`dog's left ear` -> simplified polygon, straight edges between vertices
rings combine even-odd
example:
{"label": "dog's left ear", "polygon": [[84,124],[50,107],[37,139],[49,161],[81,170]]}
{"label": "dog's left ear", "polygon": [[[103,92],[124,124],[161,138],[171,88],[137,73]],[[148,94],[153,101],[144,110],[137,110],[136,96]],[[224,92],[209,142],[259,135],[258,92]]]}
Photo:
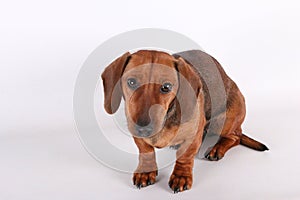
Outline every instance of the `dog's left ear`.
{"label": "dog's left ear", "polygon": [[128,62],[131,54],[128,52],[119,57],[109,65],[106,68],[104,72],[103,72],[101,76],[103,81],[104,91],[104,106],[107,113],[112,114],[116,112],[119,107],[122,97],[122,91],[120,82],[121,77]]}
{"label": "dog's left ear", "polygon": [[202,83],[199,75],[194,68],[181,57],[175,55],[176,60],[175,62],[175,66],[178,72],[179,82],[179,87],[177,95],[177,99],[180,106],[181,119],[181,123],[187,122],[191,119],[196,108],[197,99],[200,92],[202,88]]}

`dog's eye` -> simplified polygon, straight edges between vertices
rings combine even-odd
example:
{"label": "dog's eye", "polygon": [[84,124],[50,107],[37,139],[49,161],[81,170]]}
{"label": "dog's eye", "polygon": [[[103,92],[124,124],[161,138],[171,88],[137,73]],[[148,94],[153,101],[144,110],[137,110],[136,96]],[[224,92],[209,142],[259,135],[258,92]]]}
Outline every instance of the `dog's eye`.
{"label": "dog's eye", "polygon": [[170,83],[164,83],[160,89],[160,92],[164,94],[169,93],[172,89],[172,84]]}
{"label": "dog's eye", "polygon": [[137,80],[133,78],[129,78],[127,81],[128,86],[132,89],[136,89],[138,86]]}

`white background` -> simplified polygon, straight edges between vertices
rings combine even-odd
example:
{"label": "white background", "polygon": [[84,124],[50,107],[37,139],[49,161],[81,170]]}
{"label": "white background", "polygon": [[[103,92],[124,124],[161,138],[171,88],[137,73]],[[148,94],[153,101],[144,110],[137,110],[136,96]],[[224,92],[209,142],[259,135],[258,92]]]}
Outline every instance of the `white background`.
{"label": "white background", "polygon": [[[161,1],[118,1],[114,0],[106,1],[22,1],[1,1],[0,14],[0,199],[109,199],[260,199],[300,199],[299,183],[300,173],[299,139],[300,83],[299,79],[300,65],[300,30],[299,26],[300,8],[296,0],[278,1]],[[170,29],[186,35],[202,46],[204,50],[218,59],[228,73],[238,85],[246,98],[248,111],[244,129],[247,134],[264,142],[269,146],[270,152],[260,153],[241,146],[232,149],[220,162],[210,162],[199,159],[195,159],[194,182],[192,190],[179,194],[173,195],[167,185],[172,168],[168,168],[160,171],[157,183],[153,186],[138,190],[131,185],[131,174],[117,172],[103,166],[93,159],[83,148],[76,134],[72,113],[72,98],[75,81],[81,66],[89,54],[100,44],[114,35],[130,30],[148,27]]]}

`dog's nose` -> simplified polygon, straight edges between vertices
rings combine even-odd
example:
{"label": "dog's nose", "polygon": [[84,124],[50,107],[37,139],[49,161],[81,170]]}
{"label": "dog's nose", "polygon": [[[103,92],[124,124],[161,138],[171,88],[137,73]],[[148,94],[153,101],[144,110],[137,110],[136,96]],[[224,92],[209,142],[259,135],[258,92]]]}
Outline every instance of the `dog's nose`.
{"label": "dog's nose", "polygon": [[138,136],[143,137],[148,137],[152,134],[153,130],[153,127],[151,125],[143,126],[137,126],[139,125],[136,126],[137,134]]}

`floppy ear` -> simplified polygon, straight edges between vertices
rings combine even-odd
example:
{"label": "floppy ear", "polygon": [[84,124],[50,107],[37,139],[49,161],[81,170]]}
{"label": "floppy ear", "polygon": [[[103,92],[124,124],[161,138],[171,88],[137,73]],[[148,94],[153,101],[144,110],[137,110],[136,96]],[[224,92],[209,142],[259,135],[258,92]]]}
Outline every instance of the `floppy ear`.
{"label": "floppy ear", "polygon": [[175,56],[176,60],[176,67],[178,72],[179,84],[179,88],[176,96],[180,106],[181,119],[181,123],[187,122],[191,119],[194,112],[196,108],[197,98],[199,94],[202,87],[200,76],[193,67],[182,58],[178,56]]}
{"label": "floppy ear", "polygon": [[122,91],[120,81],[121,77],[128,62],[130,57],[130,53],[128,52],[119,57],[108,66],[106,68],[102,74],[101,76],[103,81],[104,91],[104,106],[107,113],[112,114],[116,112],[119,107],[121,101],[122,95]]}

